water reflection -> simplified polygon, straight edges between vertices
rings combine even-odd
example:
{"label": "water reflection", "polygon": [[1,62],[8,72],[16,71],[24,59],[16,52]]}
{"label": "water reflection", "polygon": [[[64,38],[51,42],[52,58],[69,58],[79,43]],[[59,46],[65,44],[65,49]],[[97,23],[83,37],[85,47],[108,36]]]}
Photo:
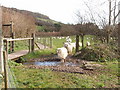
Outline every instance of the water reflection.
{"label": "water reflection", "polygon": [[75,66],[78,65],[71,62],[66,62],[64,63],[56,61],[45,61],[43,62],[37,61],[35,62],[26,62],[22,64],[27,65],[31,65],[44,66],[53,66],[62,65],[71,66]]}
{"label": "water reflection", "polygon": [[61,63],[62,62],[59,62],[55,61],[57,62],[53,61],[55,62],[49,61],[45,61],[43,62],[27,62],[22,64],[27,65],[32,65],[45,66],[55,66]]}

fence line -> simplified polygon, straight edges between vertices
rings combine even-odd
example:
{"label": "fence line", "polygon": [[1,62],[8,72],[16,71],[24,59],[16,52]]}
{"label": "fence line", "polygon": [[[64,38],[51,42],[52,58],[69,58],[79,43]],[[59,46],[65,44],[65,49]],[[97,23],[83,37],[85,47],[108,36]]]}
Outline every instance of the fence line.
{"label": "fence line", "polygon": [[[10,38],[5,38],[3,39],[4,43],[6,46],[5,47],[5,51],[3,52],[4,54],[4,68],[5,72],[4,70],[4,76],[5,88],[16,88],[18,86],[16,78],[14,75],[14,72],[11,70],[7,61],[8,61],[8,56],[9,42],[19,41],[24,40],[28,40],[29,46],[29,52],[34,51],[35,47],[34,49],[35,45],[34,47],[35,43],[35,36],[36,35],[32,34],[32,38],[15,38],[17,39]],[[52,49],[52,37],[46,38],[47,37],[43,38],[44,39],[40,38],[40,43],[41,41],[41,39],[42,39],[44,47],[45,48],[46,48],[48,44]],[[14,46],[10,45],[10,47],[14,48]]]}
{"label": "fence line", "polygon": [[36,42],[38,42],[44,45],[44,47],[45,49],[47,45],[49,47],[52,48],[53,46],[52,37],[37,37],[36,40]]}
{"label": "fence line", "polygon": [[10,38],[5,38],[2,40],[9,41],[15,41],[26,40],[30,40],[34,38],[18,38],[14,39]]}

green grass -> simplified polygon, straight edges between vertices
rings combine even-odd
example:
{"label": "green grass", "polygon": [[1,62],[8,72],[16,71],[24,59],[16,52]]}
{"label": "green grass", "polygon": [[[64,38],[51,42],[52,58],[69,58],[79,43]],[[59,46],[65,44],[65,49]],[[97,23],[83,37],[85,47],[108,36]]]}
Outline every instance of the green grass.
{"label": "green grass", "polygon": [[[53,45],[54,45],[54,48],[60,48],[60,47],[63,47],[63,43],[66,42],[66,38],[63,39],[53,39]],[[91,39],[95,37],[91,35],[87,35],[84,37],[84,45],[86,47],[86,43],[88,41],[91,43],[91,45],[94,45],[96,43]],[[72,39],[72,42],[76,42],[76,37],[75,36],[70,36],[71,39]],[[81,42],[81,37],[79,37],[80,39],[79,41]],[[79,49],[82,49],[82,47],[79,47]],[[89,38],[88,37],[89,37]],[[88,38],[88,39],[87,38]]]}
{"label": "green grass", "polygon": [[[32,53],[30,53],[24,56],[23,58],[26,60],[32,59],[33,58],[37,58],[41,56],[42,55],[48,55],[52,53],[56,54],[54,53],[56,53],[56,49],[59,48],[63,47],[63,44],[66,40],[66,38],[62,38],[64,39],[55,39],[51,40],[53,41],[53,48],[51,49],[46,50],[48,49],[45,50],[39,50]],[[28,41],[19,41],[15,42],[15,51],[24,50],[28,50]],[[85,36],[84,43],[84,45],[86,45],[86,41],[90,41],[90,39],[94,36],[92,36],[88,35],[90,36]],[[42,43],[43,45],[43,41],[46,39],[42,37],[41,38],[43,39],[40,40],[36,39],[36,42]],[[70,37],[72,40],[72,42],[75,42],[75,36],[70,36]],[[46,37],[47,43],[48,47],[49,45],[48,43],[50,39],[49,37]],[[87,40],[86,38],[89,37],[91,38]],[[37,48],[36,45],[35,48]],[[75,52],[74,50],[73,53]],[[81,47],[80,48],[81,50]]]}
{"label": "green grass", "polygon": [[46,21],[44,22],[49,22],[54,24],[55,23],[59,23],[53,20],[48,19],[36,18],[39,20]]}
{"label": "green grass", "polygon": [[44,31],[45,29],[45,27],[43,26],[37,26],[38,31]]}
{"label": "green grass", "polygon": [[15,41],[15,51],[26,50],[30,49],[29,48],[28,45],[29,47],[28,42],[28,40],[25,40],[21,41]]}
{"label": "green grass", "polygon": [[27,60],[35,58],[38,58],[43,55],[50,55],[51,53],[55,53],[55,49],[46,49],[42,50],[38,50],[34,52],[30,53],[29,53],[26,55],[22,57],[26,60]]}
{"label": "green grass", "polygon": [[21,65],[13,65],[15,64],[10,65],[12,70],[13,70],[16,77],[17,78],[18,88],[102,88],[100,87],[112,88],[117,87],[118,81],[117,76],[118,72],[117,71],[118,67],[117,66],[118,62],[117,61],[111,62],[105,62],[100,64],[105,65],[104,70],[98,72],[98,74],[94,73],[92,75],[86,74],[75,74],[71,73],[57,72],[52,71],[49,69],[31,69],[25,66]]}
{"label": "green grass", "polygon": [[[50,69],[33,69],[29,68],[26,66],[19,64],[16,63],[11,61],[9,64],[9,65],[11,69],[14,73],[16,77],[17,80],[16,81],[18,84],[17,88],[100,88],[104,87],[111,88],[117,87],[117,85],[120,84],[119,82],[118,84],[118,78],[117,76],[120,76],[120,73],[118,73],[118,69],[120,72],[120,70],[118,67],[118,63],[117,61],[101,62],[94,62],[100,64],[105,66],[106,67],[101,67],[101,69],[96,73],[93,72],[92,74],[76,74],[72,73],[58,72],[51,71]],[[52,53],[56,53],[56,48],[59,48],[63,46],[63,42],[65,42],[65,38],[63,39],[53,39],[53,49],[49,49],[41,50],[36,51],[25,56],[23,58],[27,60],[40,57],[42,55],[49,55]],[[15,50],[19,50],[28,49],[27,45],[27,41],[23,41],[19,42],[20,41],[16,42],[16,46],[17,46]],[[90,39],[94,36],[85,36],[85,39],[84,44],[86,44],[86,41],[90,41],[93,45],[94,42]],[[72,41],[75,42],[75,36],[71,36]],[[87,37],[89,37],[91,38],[87,40]],[[40,42],[39,39],[38,42]]]}
{"label": "green grass", "polygon": [[[28,50],[28,40],[23,40],[25,41],[16,41],[15,44],[15,51],[24,50]],[[58,48],[63,47],[63,43],[67,40],[65,38],[63,39],[53,39],[53,49],[54,49]],[[86,41],[88,41],[92,43],[93,45],[94,42],[90,39],[94,36],[88,35],[86,35],[84,40],[84,44],[86,47]],[[72,40],[72,42],[75,42],[75,36],[70,36],[70,37]],[[39,42],[43,43],[43,40],[42,41],[38,40],[36,41]],[[49,42],[49,37],[46,37],[47,39]],[[87,40],[86,38],[89,37],[91,38]],[[42,28],[44,27],[40,27],[38,28]],[[47,41],[47,46],[48,44],[48,43]],[[41,38],[43,39],[43,37]],[[80,39],[80,41],[81,41],[81,40]]]}

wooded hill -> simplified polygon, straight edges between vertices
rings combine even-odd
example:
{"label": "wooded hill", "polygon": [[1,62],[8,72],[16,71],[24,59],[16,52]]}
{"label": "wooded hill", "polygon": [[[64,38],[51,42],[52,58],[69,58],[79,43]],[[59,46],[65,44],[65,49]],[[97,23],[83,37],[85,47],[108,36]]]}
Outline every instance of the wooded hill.
{"label": "wooded hill", "polygon": [[[2,11],[3,11],[2,15],[3,19],[2,23],[5,24],[10,24],[12,20],[13,24],[14,22],[13,28],[13,32],[14,32],[17,34],[14,36],[19,37],[28,37],[32,34],[30,33],[39,32],[49,32],[49,31],[54,29],[55,31],[55,25],[56,25],[60,22],[57,22],[53,20],[52,20],[47,16],[39,13],[35,13],[30,11],[25,10],[21,10],[14,8],[9,8],[2,6]],[[6,37],[10,37],[10,27],[3,26],[3,35]]]}

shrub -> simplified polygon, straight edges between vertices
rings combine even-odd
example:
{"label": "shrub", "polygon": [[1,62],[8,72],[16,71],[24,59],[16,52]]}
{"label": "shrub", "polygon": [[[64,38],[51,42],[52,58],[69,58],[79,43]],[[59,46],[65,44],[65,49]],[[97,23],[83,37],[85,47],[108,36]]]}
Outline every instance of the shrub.
{"label": "shrub", "polygon": [[88,60],[99,61],[103,61],[114,60],[119,58],[119,56],[116,51],[117,50],[115,50],[110,46],[106,44],[97,44],[95,45],[86,47],[80,50],[81,53],[76,55],[75,56],[82,59]]}

